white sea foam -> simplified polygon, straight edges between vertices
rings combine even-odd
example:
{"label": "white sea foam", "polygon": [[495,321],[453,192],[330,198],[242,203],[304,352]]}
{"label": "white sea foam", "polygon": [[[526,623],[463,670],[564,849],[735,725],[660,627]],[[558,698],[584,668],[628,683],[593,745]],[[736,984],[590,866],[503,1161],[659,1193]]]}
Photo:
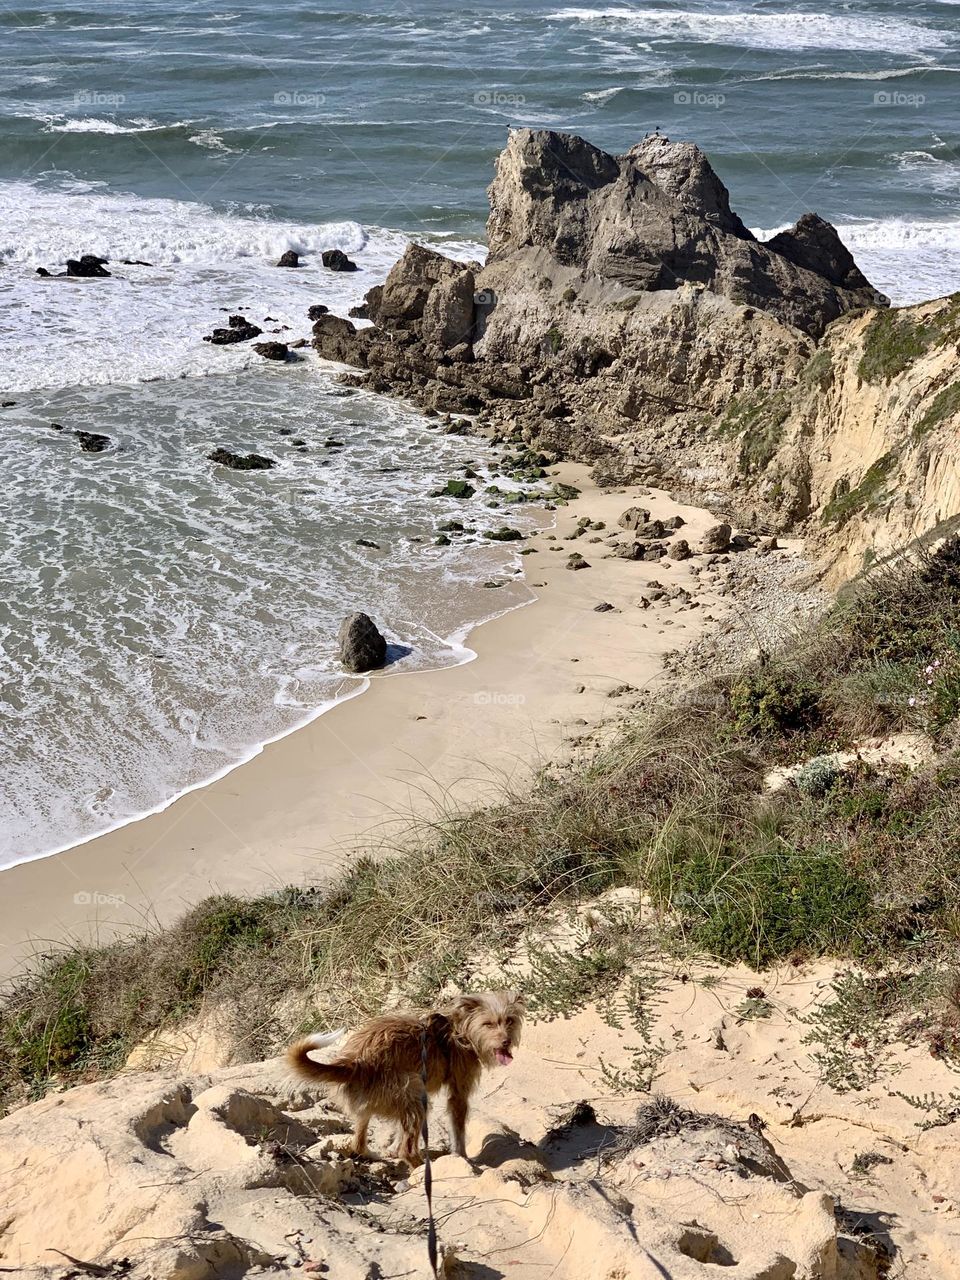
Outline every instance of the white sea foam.
{"label": "white sea foam", "polygon": [[[397,668],[409,671],[466,660],[460,627],[523,598],[518,592],[485,592],[482,583],[520,568],[516,549],[479,538],[470,545],[434,546],[434,525],[464,511],[457,499],[428,496],[470,461],[483,472],[481,442],[429,433],[420,415],[364,391],[341,397],[313,362],[210,379],[26,396],[4,414],[0,451],[5,479],[2,497],[0,672],[6,751],[0,782],[0,867],[53,850],[158,808],[182,791],[221,774],[355,688],[336,662],[336,631],[344,613],[370,609],[395,642],[410,649]],[[239,479],[207,461],[216,444],[265,452],[279,462],[273,471]],[[72,430],[94,428],[110,436],[111,449],[93,458],[79,452]],[[511,509],[510,523],[527,524],[526,512]],[[331,436],[344,442],[342,450],[323,447]],[[360,536],[377,541],[376,550],[357,544]]]}
{"label": "white sea foam", "polygon": [[960,74],[960,67],[933,63],[907,66],[908,67],[875,69],[867,68],[845,71],[822,70],[815,68],[789,68],[760,75],[743,77],[745,83],[788,80],[857,81],[867,82],[906,79],[936,72],[941,73]]}
{"label": "white sea foam", "polygon": [[[408,239],[399,232],[364,228],[355,222],[299,223],[217,211],[198,203],[119,196],[77,182],[66,188],[45,189],[22,182],[0,183],[0,199],[6,214],[0,234],[0,289],[4,320],[0,330],[0,384],[7,392],[54,386],[126,383],[236,369],[260,359],[245,345],[215,348],[201,341],[228,311],[245,313],[267,332],[287,324],[286,338],[309,337],[308,306],[321,302],[343,316],[402,254]],[[62,270],[66,259],[93,252],[110,259],[110,280],[40,280],[34,269]],[[337,247],[354,257],[361,269],[354,273],[334,273],[321,268],[320,252]],[[300,270],[278,270],[274,264],[287,248],[305,256]],[[475,257],[479,247],[456,243],[448,251]],[[150,267],[121,265],[124,258],[150,262]]]}
{"label": "white sea foam", "polygon": [[582,100],[590,102],[604,102],[614,97],[623,90],[624,86],[613,86],[603,90],[593,91],[587,91],[582,94]]}
{"label": "white sea foam", "polygon": [[204,129],[189,136],[188,141],[196,145],[209,150],[216,151],[226,154],[240,154],[239,149],[226,144],[221,135],[212,129]]}
{"label": "white sea foam", "polygon": [[747,11],[720,13],[638,7],[609,6],[605,7],[567,7],[547,15],[548,20],[580,23],[603,28],[612,28],[649,38],[744,46],[765,49],[800,49],[873,50],[879,47],[891,52],[914,53],[921,49],[933,50],[952,47],[943,33],[908,20],[850,13],[780,13]]}
{"label": "white sea foam", "polygon": [[151,119],[134,119],[124,123],[101,117],[91,116],[87,117],[45,117],[47,121],[43,132],[58,133],[95,133],[116,135],[145,133],[190,123],[182,121],[172,126],[163,125]]}

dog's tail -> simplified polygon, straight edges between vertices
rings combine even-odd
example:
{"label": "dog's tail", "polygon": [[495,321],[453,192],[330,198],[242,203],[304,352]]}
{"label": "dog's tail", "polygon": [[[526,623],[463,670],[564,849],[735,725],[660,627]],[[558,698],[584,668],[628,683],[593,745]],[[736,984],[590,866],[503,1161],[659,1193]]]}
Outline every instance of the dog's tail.
{"label": "dog's tail", "polygon": [[318,1033],[304,1037],[289,1047],[286,1054],[287,1064],[295,1074],[306,1079],[336,1084],[344,1084],[354,1077],[355,1071],[353,1064],[346,1062],[320,1063],[309,1057],[310,1051],[327,1047],[341,1038],[344,1033],[343,1028],[330,1033]]}

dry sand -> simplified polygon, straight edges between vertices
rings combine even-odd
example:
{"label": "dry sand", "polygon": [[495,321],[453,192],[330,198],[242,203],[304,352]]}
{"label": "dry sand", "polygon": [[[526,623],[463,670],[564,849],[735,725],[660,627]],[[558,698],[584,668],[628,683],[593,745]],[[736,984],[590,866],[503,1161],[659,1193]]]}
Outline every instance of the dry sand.
{"label": "dry sand", "polygon": [[[477,628],[468,639],[478,658],[457,668],[407,674],[386,672],[372,677],[368,691],[337,706],[220,779],[177,800],[165,810],[66,851],[0,872],[0,979],[17,970],[28,955],[67,938],[106,938],[134,924],[170,921],[204,896],[217,891],[253,892],[323,876],[344,864],[358,839],[371,832],[376,840],[395,819],[450,791],[459,801],[493,794],[505,775],[518,781],[533,764],[555,758],[566,742],[615,714],[618,704],[606,695],[618,686],[648,687],[660,675],[662,653],[693,640],[731,605],[698,587],[689,570],[701,561],[653,563],[618,560],[593,532],[572,542],[563,540],[583,517],[606,522],[605,539],[625,509],[639,502],[658,519],[680,514],[687,523],[681,532],[693,548],[716,518],[706,511],[676,504],[665,493],[643,490],[598,491],[581,467],[566,465],[556,475],[582,488],[582,498],[557,511],[557,529],[543,531],[527,543],[536,552],[524,558],[527,585],[504,588],[533,602]],[[671,604],[644,610],[636,602],[650,579],[689,587],[707,607],[692,608]],[[565,567],[570,551],[580,551],[592,567],[574,573]],[[610,612],[594,612],[601,601],[615,606]]]}
{"label": "dry sand", "polygon": [[[631,1078],[641,1037],[634,1026],[613,1027],[594,1009],[527,1027],[513,1066],[485,1073],[468,1130],[468,1161],[446,1154],[442,1113],[431,1124],[436,1215],[449,1276],[565,1280],[691,1280],[716,1273],[746,1280],[956,1280],[960,1275],[960,1188],[956,1121],[923,1132],[917,1123],[926,1117],[899,1094],[950,1093],[956,1077],[925,1045],[879,1047],[872,1037],[837,1037],[833,1047],[861,1078],[858,1088],[840,1094],[824,1082],[807,1040],[812,1012],[832,995],[833,966],[825,962],[763,974],[691,963],[680,970],[661,958],[643,975],[650,1045],[664,1049],[655,1085],[689,1113],[644,1139],[630,1123],[651,1095],[613,1087],[612,1072]],[[344,1153],[349,1123],[333,1098],[293,1080],[280,1060],[224,1067],[213,1043],[190,1064],[155,1073],[131,1073],[50,1096],[0,1121],[0,1264],[25,1280],[60,1280],[66,1270],[51,1248],[94,1262],[132,1259],[131,1280],[228,1280],[250,1275],[325,1275],[344,1280],[427,1275],[422,1174],[380,1159],[391,1134],[379,1123],[372,1132],[373,1159],[357,1162]],[[760,982],[765,993],[761,1016],[746,994]],[[581,1102],[580,1123],[551,1132]]]}

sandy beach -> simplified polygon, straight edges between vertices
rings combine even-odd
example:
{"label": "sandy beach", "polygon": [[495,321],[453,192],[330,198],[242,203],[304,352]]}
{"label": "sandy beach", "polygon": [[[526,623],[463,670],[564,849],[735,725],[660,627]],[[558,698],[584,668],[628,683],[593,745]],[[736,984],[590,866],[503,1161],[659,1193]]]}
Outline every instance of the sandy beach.
{"label": "sandy beach", "polygon": [[[0,976],[9,977],[33,954],[68,938],[105,938],[132,927],[171,921],[203,896],[220,891],[251,893],[326,876],[346,863],[359,842],[379,843],[410,814],[445,796],[451,803],[483,798],[506,777],[515,780],[618,711],[609,693],[625,683],[639,690],[658,679],[662,654],[696,638],[725,605],[708,597],[702,599],[718,608],[637,607],[643,589],[651,580],[698,590],[690,569],[700,561],[649,563],[618,559],[605,543],[623,511],[640,500],[656,519],[681,514],[691,547],[717,518],[706,511],[675,504],[667,494],[641,489],[601,492],[589,481],[585,467],[564,464],[556,478],[581,487],[582,497],[556,512],[557,525],[530,538],[524,562],[527,604],[473,630],[467,642],[478,657],[462,666],[429,672],[374,674],[367,692],[345,701],[212,784],[183,796],[166,809],[63,852],[0,872]],[[578,520],[604,521],[607,530],[565,542]],[[591,568],[569,572],[566,559],[574,549],[583,554]],[[597,613],[599,603],[615,606]]]}

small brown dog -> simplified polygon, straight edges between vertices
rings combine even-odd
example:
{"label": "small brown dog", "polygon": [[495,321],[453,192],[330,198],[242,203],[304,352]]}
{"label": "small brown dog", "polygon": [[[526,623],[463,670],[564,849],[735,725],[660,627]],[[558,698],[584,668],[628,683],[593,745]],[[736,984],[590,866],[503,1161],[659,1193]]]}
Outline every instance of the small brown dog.
{"label": "small brown dog", "polygon": [[339,1086],[356,1121],[353,1148],[358,1155],[366,1154],[368,1124],[375,1115],[398,1123],[401,1133],[398,1155],[411,1165],[419,1163],[419,1146],[424,1116],[424,1051],[426,1059],[426,1093],[433,1094],[446,1084],[454,1153],[465,1156],[465,1127],[470,1097],[479,1081],[482,1068],[509,1064],[520,1037],[524,1009],[519,992],[498,991],[460,997],[437,1011],[420,1014],[388,1014],[371,1020],[350,1035],[340,1054],[329,1063],[319,1063],[308,1056],[311,1050],[327,1046],[336,1036],[319,1034],[303,1038],[288,1049],[287,1061],[298,1076]]}

